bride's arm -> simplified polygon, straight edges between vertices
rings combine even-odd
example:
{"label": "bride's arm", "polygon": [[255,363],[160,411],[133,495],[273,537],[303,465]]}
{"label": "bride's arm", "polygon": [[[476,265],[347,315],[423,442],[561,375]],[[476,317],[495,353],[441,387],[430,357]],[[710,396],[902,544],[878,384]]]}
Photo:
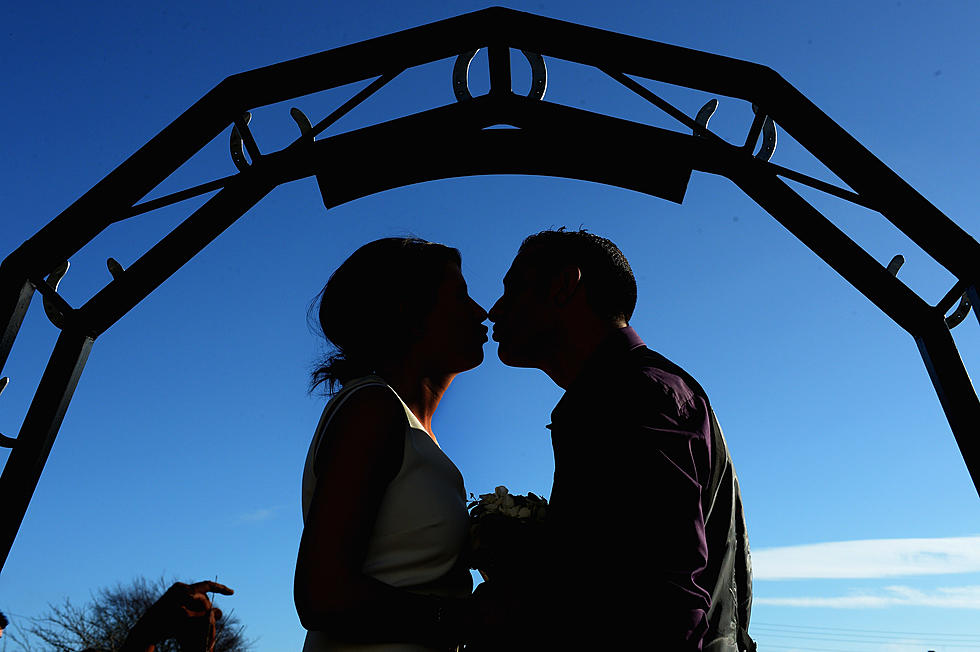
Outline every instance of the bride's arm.
{"label": "bride's arm", "polygon": [[402,407],[388,389],[383,387],[365,387],[352,395],[335,414],[326,432],[315,465],[317,481],[300,545],[294,584],[294,598],[300,620],[306,629],[327,631],[339,639],[353,641],[452,642],[460,635],[462,602],[416,595],[394,588],[366,575],[362,571],[372,530],[386,489],[401,467],[404,449],[405,415]]}

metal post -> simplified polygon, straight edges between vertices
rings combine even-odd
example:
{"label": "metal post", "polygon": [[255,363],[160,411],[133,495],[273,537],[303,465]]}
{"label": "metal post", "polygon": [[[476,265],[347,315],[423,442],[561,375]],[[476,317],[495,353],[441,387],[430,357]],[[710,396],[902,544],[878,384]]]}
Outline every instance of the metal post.
{"label": "metal post", "polygon": [[9,277],[5,277],[4,270],[0,265],[0,372],[3,369],[24,318],[34,292],[34,286],[25,278],[19,279],[11,272]]}
{"label": "metal post", "polygon": [[5,563],[67,409],[94,341],[92,337],[74,330],[63,330],[57,341],[14,446],[0,476],[0,494],[3,498],[4,514],[0,522],[0,569]]}
{"label": "metal post", "polygon": [[936,318],[917,336],[915,340],[950,426],[978,493],[980,495],[980,402],[950,333],[941,314],[937,314]]}

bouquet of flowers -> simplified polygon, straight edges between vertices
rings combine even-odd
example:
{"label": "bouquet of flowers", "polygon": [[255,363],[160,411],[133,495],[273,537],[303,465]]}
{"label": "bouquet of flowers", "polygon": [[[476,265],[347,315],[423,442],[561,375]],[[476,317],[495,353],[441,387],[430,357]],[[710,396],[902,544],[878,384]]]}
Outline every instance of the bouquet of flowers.
{"label": "bouquet of flowers", "polygon": [[544,527],[548,506],[547,500],[532,493],[525,495],[512,495],[505,486],[498,486],[493,493],[483,494],[476,498],[471,494],[471,500],[468,504],[470,523],[469,567],[479,571],[486,581],[492,576],[496,578],[522,577],[531,569],[543,543]]}

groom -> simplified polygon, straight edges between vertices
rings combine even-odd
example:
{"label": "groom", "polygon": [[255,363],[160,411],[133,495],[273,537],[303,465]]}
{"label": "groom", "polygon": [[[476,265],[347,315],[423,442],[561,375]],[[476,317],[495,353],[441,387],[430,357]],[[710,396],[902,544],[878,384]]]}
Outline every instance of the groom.
{"label": "groom", "polygon": [[523,640],[540,649],[615,649],[624,644],[652,650],[731,652],[755,649],[747,633],[751,596],[751,571],[738,485],[726,445],[702,387],[681,368],[648,348],[628,323],[636,302],[636,283],[627,260],[613,243],[590,232],[557,230],[538,233],[526,238],[504,279],[504,293],[489,312],[500,360],[509,366],[539,368],[566,392],[552,412],[550,428],[555,458],[555,471],[549,511],[549,540],[535,588],[518,592],[545,620],[526,614],[533,623]]}

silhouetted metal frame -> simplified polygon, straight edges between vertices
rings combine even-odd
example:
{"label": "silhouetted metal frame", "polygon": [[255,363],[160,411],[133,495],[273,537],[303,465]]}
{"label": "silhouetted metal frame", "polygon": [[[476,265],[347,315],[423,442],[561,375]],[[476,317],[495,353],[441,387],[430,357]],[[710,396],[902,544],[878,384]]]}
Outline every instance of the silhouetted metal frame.
{"label": "silhouetted metal frame", "polygon": [[[6,361],[35,289],[41,288],[62,313],[62,330],[0,478],[5,517],[0,520],[0,551],[6,560],[94,340],[282,182],[317,175],[327,207],[391,188],[439,178],[500,173],[525,173],[584,179],[632,189],[681,202],[691,170],[723,175],[732,181],[915,339],[972,479],[980,494],[980,403],[944,319],[949,300],[931,307],[796,193],[780,177],[800,179],[802,175],[751,156],[765,113],[854,191],[826,187],[830,192],[877,210],[959,280],[949,296],[965,292],[978,307],[980,244],[918,193],[774,71],[756,64],[502,8],[491,8],[228,77],[9,256],[0,265],[0,370]],[[372,85],[318,125],[319,131],[402,70],[484,47],[491,55],[491,88],[488,95],[315,141],[309,133],[282,151],[261,155],[242,118],[250,109],[372,78]],[[599,68],[651,99],[634,78],[654,80],[752,102],[760,108],[744,147],[730,145],[696,124],[688,135],[512,94],[509,69],[502,63],[510,47]],[[163,204],[163,200],[136,203],[231,124],[238,124],[253,161],[239,173],[200,187],[218,193],[78,309],[70,307],[43,279],[113,223]],[[521,129],[481,129],[501,122]],[[641,164],[634,164],[628,152],[642,152]],[[204,191],[199,189],[174,194],[175,199]]]}

